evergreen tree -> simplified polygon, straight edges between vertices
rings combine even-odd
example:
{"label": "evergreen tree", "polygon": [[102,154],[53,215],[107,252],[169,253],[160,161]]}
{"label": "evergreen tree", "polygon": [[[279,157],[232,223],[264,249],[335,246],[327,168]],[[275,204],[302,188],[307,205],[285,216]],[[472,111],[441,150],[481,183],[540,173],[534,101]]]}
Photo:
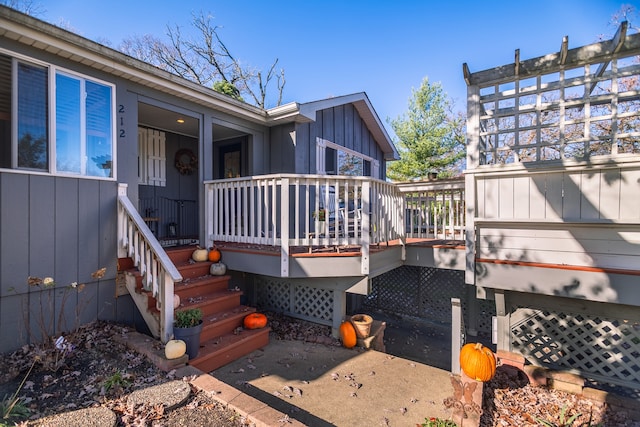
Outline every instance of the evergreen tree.
{"label": "evergreen tree", "polygon": [[409,103],[407,113],[389,122],[397,137],[395,142],[400,155],[400,160],[390,163],[386,174],[392,181],[405,181],[415,178],[425,177],[430,173],[438,173],[439,177],[449,177],[459,175],[462,169],[465,155],[465,144],[464,117],[460,114],[453,114],[451,110],[452,104],[443,91],[440,83],[431,84],[425,76],[419,89],[413,89]]}

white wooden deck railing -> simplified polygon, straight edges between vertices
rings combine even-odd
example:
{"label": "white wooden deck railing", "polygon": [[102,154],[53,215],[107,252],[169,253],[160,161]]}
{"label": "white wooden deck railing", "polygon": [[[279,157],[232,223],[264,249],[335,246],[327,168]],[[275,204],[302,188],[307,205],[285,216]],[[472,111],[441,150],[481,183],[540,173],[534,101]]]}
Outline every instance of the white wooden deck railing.
{"label": "white wooden deck railing", "polygon": [[408,238],[443,239],[464,240],[465,222],[465,184],[464,179],[449,179],[444,180],[405,183],[397,184],[398,190],[404,195],[404,210],[405,228]]}
{"label": "white wooden deck railing", "polygon": [[150,291],[159,303],[160,315],[160,337],[163,342],[167,342],[173,334],[173,317],[174,283],[182,280],[182,276],[141,217],[127,196],[127,184],[120,184],[118,195],[118,257],[131,257],[141,275],[144,289]]}
{"label": "white wooden deck railing", "polygon": [[398,185],[366,177],[277,174],[205,182],[207,245],[213,241],[221,241],[281,246],[281,272],[284,278],[288,276],[289,248],[293,246],[332,246],[359,245],[362,252],[362,274],[368,274],[369,245],[399,239],[404,243],[405,237],[462,239],[464,232],[464,180],[439,181]]}
{"label": "white wooden deck railing", "polygon": [[368,274],[368,252],[370,244],[399,239],[403,237],[402,198],[395,186],[386,182],[365,177],[277,174],[205,182],[206,204],[206,237],[213,240],[280,246],[282,255],[282,275],[287,278],[289,250],[290,246],[330,246],[361,245],[363,258],[362,273]]}

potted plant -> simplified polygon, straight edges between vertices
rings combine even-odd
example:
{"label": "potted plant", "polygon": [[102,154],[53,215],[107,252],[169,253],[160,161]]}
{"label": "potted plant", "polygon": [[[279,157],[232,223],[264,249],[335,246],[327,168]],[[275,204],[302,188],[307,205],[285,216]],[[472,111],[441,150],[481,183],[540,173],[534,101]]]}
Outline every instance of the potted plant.
{"label": "potted plant", "polygon": [[320,210],[313,212],[313,218],[318,220],[322,222],[325,221],[326,217],[326,209],[320,209]]}
{"label": "potted plant", "polygon": [[325,220],[326,222],[327,210],[325,209],[321,209],[313,212],[313,217],[316,222],[317,222],[316,227],[317,227],[316,232],[318,236],[324,235],[326,233]]}
{"label": "potted plant", "polygon": [[191,308],[174,312],[174,338],[185,341],[188,356],[190,360],[195,358],[198,354],[200,345],[200,335],[203,323],[202,320],[203,314],[201,309],[197,308]]}

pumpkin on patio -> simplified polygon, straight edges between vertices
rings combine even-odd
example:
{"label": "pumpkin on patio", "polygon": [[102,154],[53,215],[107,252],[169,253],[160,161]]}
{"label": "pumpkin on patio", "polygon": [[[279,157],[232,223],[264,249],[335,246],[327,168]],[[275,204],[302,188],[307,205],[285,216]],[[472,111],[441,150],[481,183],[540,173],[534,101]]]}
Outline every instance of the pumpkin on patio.
{"label": "pumpkin on patio", "polygon": [[214,246],[209,248],[208,256],[208,260],[215,263],[219,262],[221,258],[221,251]]}
{"label": "pumpkin on patio", "polygon": [[345,348],[352,348],[356,345],[357,341],[356,333],[355,329],[353,325],[350,321],[344,321],[340,326],[340,335],[342,343]]}
{"label": "pumpkin on patio", "polygon": [[260,329],[265,327],[267,323],[267,318],[265,314],[259,313],[252,313],[244,317],[243,325],[245,329]]}
{"label": "pumpkin on patio", "polygon": [[207,249],[203,249],[198,247],[193,253],[192,255],[192,259],[197,262],[207,261],[208,257],[208,253]]}
{"label": "pumpkin on patio", "polygon": [[490,380],[495,375],[496,367],[496,361],[495,356],[491,350],[480,343],[470,343],[463,346],[460,351],[460,365],[465,374],[469,377],[478,381],[485,382]]}
{"label": "pumpkin on patio", "polygon": [[165,346],[165,355],[167,359],[174,359],[178,358],[182,356],[186,353],[186,343],[182,340],[175,340],[175,339],[167,342]]}

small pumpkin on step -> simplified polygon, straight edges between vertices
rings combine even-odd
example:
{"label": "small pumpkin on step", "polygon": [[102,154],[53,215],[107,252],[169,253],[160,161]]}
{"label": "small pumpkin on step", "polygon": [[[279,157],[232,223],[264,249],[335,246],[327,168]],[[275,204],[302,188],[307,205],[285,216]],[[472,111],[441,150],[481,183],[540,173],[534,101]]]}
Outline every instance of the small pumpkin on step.
{"label": "small pumpkin on step", "polygon": [[205,249],[198,247],[192,254],[192,259],[197,262],[207,261],[208,259],[208,253],[207,249]]}
{"label": "small pumpkin on step", "polygon": [[243,325],[245,329],[260,329],[265,327],[267,323],[267,318],[265,314],[259,313],[252,313],[244,317]]}
{"label": "small pumpkin on step", "polygon": [[209,248],[208,256],[208,260],[215,263],[219,262],[221,258],[221,253],[219,249],[215,246],[213,246]]}
{"label": "small pumpkin on step", "polygon": [[219,262],[211,264],[210,269],[210,274],[216,276],[221,276],[225,274],[226,272],[226,265],[221,262]]}

